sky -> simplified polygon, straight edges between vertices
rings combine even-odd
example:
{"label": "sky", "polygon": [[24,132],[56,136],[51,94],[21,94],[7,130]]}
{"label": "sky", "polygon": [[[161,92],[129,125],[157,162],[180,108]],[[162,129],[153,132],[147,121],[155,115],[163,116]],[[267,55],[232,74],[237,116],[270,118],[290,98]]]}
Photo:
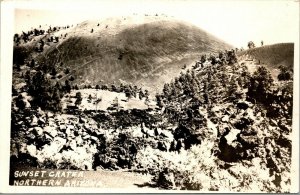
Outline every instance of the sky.
{"label": "sky", "polygon": [[253,40],[258,46],[262,39],[265,44],[270,44],[284,42],[294,42],[298,39],[299,33],[299,1],[289,0],[263,0],[265,1],[247,0],[240,1],[234,0],[181,0],[118,0],[92,0],[80,1],[76,0],[52,1],[20,1],[14,1],[15,12],[14,25],[15,32],[27,31],[32,27],[37,27],[40,25],[50,25],[54,26],[59,25],[76,24],[89,19],[102,19],[114,16],[128,16],[134,13],[141,14],[164,14],[177,19],[186,21],[193,24],[236,47],[246,47],[248,41]]}

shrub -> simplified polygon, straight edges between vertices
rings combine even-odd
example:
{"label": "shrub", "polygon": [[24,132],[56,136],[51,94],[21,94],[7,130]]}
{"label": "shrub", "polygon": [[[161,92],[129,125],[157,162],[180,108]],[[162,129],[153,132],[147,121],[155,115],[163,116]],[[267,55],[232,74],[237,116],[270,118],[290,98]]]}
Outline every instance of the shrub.
{"label": "shrub", "polygon": [[77,92],[76,94],[76,98],[77,98],[75,102],[76,107],[77,106],[80,105],[82,101],[82,97],[80,92]]}
{"label": "shrub", "polygon": [[291,80],[292,78],[292,73],[289,71],[288,70],[285,66],[280,66],[279,69],[280,69],[280,73],[278,75],[278,80],[281,81]]}
{"label": "shrub", "polygon": [[254,48],[255,48],[255,45],[253,41],[249,41],[248,43],[248,47],[249,49]]}
{"label": "shrub", "polygon": [[[203,145],[192,146],[190,150],[183,150],[179,153],[175,152],[164,152],[147,147],[139,151],[137,156],[140,166],[147,172],[153,175],[152,183],[156,186],[165,189],[196,190],[207,191],[238,192],[270,192],[289,191],[288,183],[277,186],[274,183],[273,177],[269,175],[270,170],[266,166],[260,158],[254,158],[250,161],[243,161],[225,166],[227,164],[220,160],[211,152],[214,146],[213,142],[206,140],[201,144]],[[287,181],[286,178],[283,180]]]}
{"label": "shrub", "polygon": [[25,58],[26,60],[29,56],[30,51],[25,47],[22,47],[18,46],[13,48],[13,64],[21,65],[25,64]]}
{"label": "shrub", "polygon": [[270,89],[273,84],[273,79],[270,73],[264,66],[260,66],[257,70],[258,71],[255,71],[250,79],[248,90],[248,94],[247,95],[263,103],[267,103],[266,100],[266,96],[269,91],[270,93]]}

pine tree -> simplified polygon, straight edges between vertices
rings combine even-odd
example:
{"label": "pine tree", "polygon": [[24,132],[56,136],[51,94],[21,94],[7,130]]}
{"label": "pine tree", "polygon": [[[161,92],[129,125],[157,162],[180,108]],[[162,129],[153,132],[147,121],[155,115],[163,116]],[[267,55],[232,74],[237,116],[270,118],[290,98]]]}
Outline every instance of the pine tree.
{"label": "pine tree", "polygon": [[149,91],[147,90],[145,90],[144,97],[145,95],[146,99],[148,99],[150,94],[149,95]]}
{"label": "pine tree", "polygon": [[206,62],[206,55],[202,55],[201,58],[201,60],[200,60],[202,64]]}
{"label": "pine tree", "polygon": [[111,91],[113,92],[117,92],[117,88],[113,83],[111,86]]}
{"label": "pine tree", "polygon": [[69,68],[66,68],[64,72],[65,74],[69,74],[70,71]]}
{"label": "pine tree", "polygon": [[12,89],[12,96],[17,96],[18,94],[18,92],[15,88],[13,84]]}
{"label": "pine tree", "polygon": [[55,111],[59,111],[61,110],[61,106],[60,97],[61,99],[60,95],[61,97],[59,90],[60,89],[54,88],[53,94],[52,97],[52,107]]}
{"label": "pine tree", "polygon": [[69,81],[67,80],[66,79],[64,88],[67,93],[70,93],[71,89],[71,86]]}
{"label": "pine tree", "polygon": [[217,63],[216,58],[215,56],[211,56],[210,58],[212,66],[213,65],[215,65]]}
{"label": "pine tree", "polygon": [[163,90],[164,96],[168,97],[170,94],[171,93],[169,84],[167,83],[165,84],[164,85]]}
{"label": "pine tree", "polygon": [[51,73],[52,76],[56,76],[57,72],[55,68],[56,67],[53,67]]}
{"label": "pine tree", "polygon": [[21,110],[25,109],[25,105],[26,106],[24,101],[23,98],[22,94],[21,94],[17,97],[16,102],[16,106]]}
{"label": "pine tree", "polygon": [[35,61],[36,60],[32,59],[30,65],[30,67],[34,67],[35,65]]}
{"label": "pine tree", "polygon": [[52,90],[50,81],[48,80],[42,71],[38,71],[32,78],[32,80],[29,84],[28,82],[28,92],[33,98],[33,104],[36,106],[43,108],[48,108],[51,101],[51,96]]}
{"label": "pine tree", "polygon": [[280,81],[284,81],[289,80],[293,77],[291,75],[293,74],[289,71],[288,70],[285,66],[280,66],[279,69],[280,69],[280,73],[278,75],[278,80]]}
{"label": "pine tree", "polygon": [[132,90],[131,92],[130,88],[126,87],[128,88],[125,88],[125,94],[128,99],[130,99],[132,96]]}
{"label": "pine tree", "polygon": [[247,95],[261,102],[267,103],[266,100],[266,96],[270,89],[273,84],[273,79],[270,73],[264,66],[259,66],[261,67],[258,67],[257,71],[255,71],[250,79]]}
{"label": "pine tree", "polygon": [[249,41],[248,43],[248,47],[249,49],[254,48],[255,48],[255,45],[253,41]]}
{"label": "pine tree", "polygon": [[118,97],[114,97],[116,98],[113,100],[112,106],[114,107],[118,107],[119,106],[119,102]]}
{"label": "pine tree", "polygon": [[143,97],[145,97],[144,93],[140,88],[139,94],[139,98],[141,101]]}
{"label": "pine tree", "polygon": [[81,104],[82,100],[81,92],[77,92],[76,94],[76,98],[75,105],[77,106]]}

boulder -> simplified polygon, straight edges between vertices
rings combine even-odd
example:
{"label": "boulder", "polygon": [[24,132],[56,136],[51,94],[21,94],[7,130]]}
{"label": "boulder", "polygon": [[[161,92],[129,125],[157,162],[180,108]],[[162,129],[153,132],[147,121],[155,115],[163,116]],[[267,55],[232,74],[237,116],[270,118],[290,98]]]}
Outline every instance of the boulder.
{"label": "boulder", "polygon": [[71,137],[71,131],[68,127],[65,132],[68,137]]}
{"label": "boulder", "polygon": [[44,132],[45,132],[49,133],[52,137],[56,137],[58,133],[55,127],[47,126],[44,127]]}
{"label": "boulder", "polygon": [[82,140],[81,136],[77,136],[75,139],[75,140],[77,144],[78,145],[82,145],[83,143],[83,138]]}
{"label": "boulder", "polygon": [[54,151],[55,151],[55,153],[59,152],[63,146],[64,145],[66,144],[66,139],[59,137],[55,137],[53,141],[50,145],[51,150]]}
{"label": "boulder", "polygon": [[53,118],[54,116],[55,115],[51,112],[47,112],[48,119],[49,118]]}
{"label": "boulder", "polygon": [[31,126],[33,127],[38,125],[38,118],[34,115],[33,114],[32,119],[30,125]]}
{"label": "boulder", "polygon": [[74,130],[75,128],[75,126],[70,124],[68,126],[67,124],[67,129]]}
{"label": "boulder", "polygon": [[236,106],[237,106],[238,110],[239,109],[245,110],[249,108],[250,106],[249,102],[245,101],[239,101]]}
{"label": "boulder", "polygon": [[46,142],[52,142],[53,140],[53,136],[51,136],[51,134],[47,132],[44,133],[44,138]]}
{"label": "boulder", "polygon": [[25,106],[26,108],[30,108],[31,106],[30,102],[26,99],[24,99]]}
{"label": "boulder", "polygon": [[228,145],[231,145],[234,140],[237,140],[237,136],[240,132],[240,130],[236,129],[230,129],[229,133],[225,136],[225,138],[227,142]]}
{"label": "boulder", "polygon": [[98,128],[97,124],[90,124],[90,127],[93,129],[98,129]]}
{"label": "boulder", "polygon": [[27,150],[28,154],[34,157],[37,155],[37,150],[36,146],[31,144],[32,145],[27,145]]}
{"label": "boulder", "polygon": [[217,136],[220,137],[224,135],[226,133],[224,132],[229,132],[230,131],[230,127],[226,124],[219,124],[221,125],[217,126]]}
{"label": "boulder", "polygon": [[20,125],[24,124],[24,121],[18,121],[17,124]]}
{"label": "boulder", "polygon": [[52,127],[56,127],[56,124],[54,119],[50,118],[49,120],[48,118],[48,126]]}
{"label": "boulder", "polygon": [[118,170],[119,168],[117,164],[118,164],[118,159],[112,158],[110,158],[109,161],[109,165],[112,170]]}
{"label": "boulder", "polygon": [[89,135],[86,133],[88,132],[82,131],[80,131],[79,129],[79,135],[80,133],[82,137]]}
{"label": "boulder", "polygon": [[41,116],[38,120],[38,125],[41,126],[45,124],[45,121]]}
{"label": "boulder", "polygon": [[168,151],[167,145],[163,142],[159,141],[157,144],[157,149],[161,150],[162,151],[166,151],[164,152]]}
{"label": "boulder", "polygon": [[85,139],[83,140],[88,140],[92,137],[91,136],[87,134],[81,138]]}
{"label": "boulder", "polygon": [[242,148],[242,144],[236,140],[232,141],[231,145],[234,149],[238,150]]}
{"label": "boulder", "polygon": [[96,143],[98,140],[98,138],[94,136],[91,136],[90,139],[95,141]]}
{"label": "boulder", "polygon": [[39,107],[37,110],[38,116],[46,115],[45,114],[45,112]]}
{"label": "boulder", "polygon": [[79,123],[86,123],[87,120],[84,118],[80,117],[79,119]]}
{"label": "boulder", "polygon": [[259,138],[258,140],[257,136],[247,136],[242,134],[241,133],[239,137],[239,141],[243,146],[245,148],[253,148],[259,145]]}
{"label": "boulder", "polygon": [[226,115],[221,119],[222,121],[223,122],[229,122],[229,117],[230,116]]}
{"label": "boulder", "polygon": [[36,134],[37,135],[41,136],[42,135],[44,131],[43,128],[39,127],[35,127],[34,130],[34,131]]}
{"label": "boulder", "polygon": [[90,129],[91,128],[89,124],[87,123],[85,123],[84,126],[85,129]]}
{"label": "boulder", "polygon": [[244,118],[242,118],[238,121],[234,123],[235,128],[239,129],[240,130],[244,130],[242,129],[246,128],[253,123],[253,120],[252,119],[243,117]]}
{"label": "boulder", "polygon": [[149,129],[145,127],[145,130],[149,136],[154,137],[155,135],[155,134],[154,130],[150,129]]}
{"label": "boulder", "polygon": [[65,132],[66,128],[66,125],[60,125],[59,127],[60,131],[61,131]]}
{"label": "boulder", "polygon": [[244,128],[241,132],[241,134],[246,135],[244,136],[257,135],[258,133],[258,132],[257,128],[253,127],[248,127],[250,128]]}
{"label": "boulder", "polygon": [[27,144],[25,143],[21,143],[19,149],[19,153],[26,153],[27,151]]}
{"label": "boulder", "polygon": [[27,133],[29,132],[33,132],[34,130],[34,128],[32,127],[30,128],[28,128]]}
{"label": "boulder", "polygon": [[162,131],[160,134],[160,138],[161,137],[165,139],[169,139],[167,140],[171,141],[175,138],[174,137],[171,131],[165,130],[166,131]]}
{"label": "boulder", "polygon": [[35,139],[36,137],[36,135],[32,132],[28,132],[28,134],[26,136],[27,140],[30,141]]}
{"label": "boulder", "polygon": [[270,119],[269,123],[271,124],[269,125],[276,126],[278,125],[276,121],[274,119]]}
{"label": "boulder", "polygon": [[143,136],[143,132],[142,134],[140,127],[134,126],[135,127],[131,127],[132,136],[135,137],[142,137]]}
{"label": "boulder", "polygon": [[74,150],[76,150],[77,146],[76,140],[71,140],[69,144],[70,147]]}

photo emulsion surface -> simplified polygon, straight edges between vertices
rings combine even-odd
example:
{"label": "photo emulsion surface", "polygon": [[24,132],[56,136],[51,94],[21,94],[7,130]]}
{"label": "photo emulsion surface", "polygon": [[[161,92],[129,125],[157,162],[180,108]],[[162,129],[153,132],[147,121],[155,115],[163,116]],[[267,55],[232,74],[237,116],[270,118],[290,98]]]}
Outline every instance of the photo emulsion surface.
{"label": "photo emulsion surface", "polygon": [[[144,6],[143,12],[128,12],[116,15],[112,14],[84,17],[87,11],[79,12],[15,9],[15,30],[11,38],[13,42],[13,68],[11,100],[10,161],[9,186],[93,187],[99,188],[175,190],[193,190],[200,192],[290,192],[291,187],[292,137],[293,97],[294,63],[294,42],[287,39],[284,28],[273,31],[275,27],[270,24],[270,32],[265,33],[269,23],[282,22],[261,16],[266,26],[261,30],[249,23],[248,29],[234,24],[242,12],[238,12],[236,18],[223,18],[221,11],[218,24],[211,22],[211,26],[218,26],[219,34],[215,27],[210,28],[203,22],[203,27],[195,21],[206,21],[210,18],[216,18],[216,13],[203,19],[185,9],[185,17],[176,17],[176,12],[148,12]],[[67,23],[68,14],[77,18]],[[188,5],[190,1],[178,1],[180,5],[184,2]],[[287,12],[277,10],[277,15]],[[231,2],[232,7],[240,7]],[[224,5],[224,13],[228,6]]]}

